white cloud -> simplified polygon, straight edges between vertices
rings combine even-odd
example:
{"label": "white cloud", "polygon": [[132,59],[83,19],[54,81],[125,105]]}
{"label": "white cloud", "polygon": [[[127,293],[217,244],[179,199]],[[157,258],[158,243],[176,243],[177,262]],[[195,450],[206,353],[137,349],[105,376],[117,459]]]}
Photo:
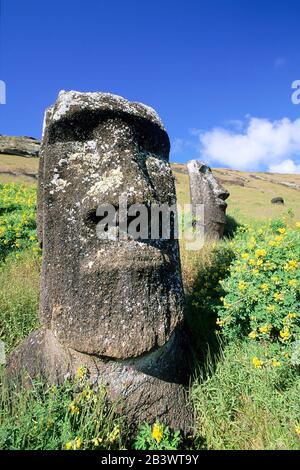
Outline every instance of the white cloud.
{"label": "white cloud", "polygon": [[246,120],[243,131],[235,131],[224,128],[215,128],[210,131],[200,132],[199,136],[201,159],[210,163],[242,170],[252,170],[267,169],[274,172],[281,165],[283,166],[279,168],[288,169],[291,173],[299,172],[300,156],[300,118],[293,121],[287,118],[276,121],[272,121],[265,119],[251,117]]}
{"label": "white cloud", "polygon": [[277,173],[296,173],[300,174],[300,164],[295,164],[295,162],[290,159],[288,159],[276,165],[271,165],[269,169],[270,169],[270,172]]}

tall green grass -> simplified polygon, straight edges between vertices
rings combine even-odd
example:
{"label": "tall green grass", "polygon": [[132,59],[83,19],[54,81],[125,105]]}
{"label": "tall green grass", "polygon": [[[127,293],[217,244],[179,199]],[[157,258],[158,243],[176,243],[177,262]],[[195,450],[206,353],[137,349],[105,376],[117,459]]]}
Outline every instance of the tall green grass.
{"label": "tall green grass", "polygon": [[206,366],[200,373],[192,388],[192,398],[196,412],[196,446],[207,449],[264,450],[285,450],[300,449],[299,425],[300,419],[300,380],[299,371],[291,367],[263,369],[254,369],[251,358],[268,353],[268,347],[261,344],[250,342],[230,343],[220,354],[217,360],[208,359]]}
{"label": "tall green grass", "polygon": [[39,283],[40,261],[39,255],[31,250],[27,250],[16,254],[9,255],[4,262],[0,264],[0,338],[5,344],[5,349],[7,354],[23,339],[33,330],[38,327],[38,318],[37,314],[39,293]]}
{"label": "tall green grass", "polygon": [[41,380],[36,379],[32,382],[31,387],[13,387],[6,382],[4,373],[0,377],[1,382],[0,405],[0,449],[19,450],[50,450],[107,449],[123,449],[128,433],[128,428],[121,417],[116,414],[113,406],[109,404],[106,398],[105,391],[101,388],[95,391],[84,380],[76,380],[74,384],[67,381],[59,386],[48,386]]}

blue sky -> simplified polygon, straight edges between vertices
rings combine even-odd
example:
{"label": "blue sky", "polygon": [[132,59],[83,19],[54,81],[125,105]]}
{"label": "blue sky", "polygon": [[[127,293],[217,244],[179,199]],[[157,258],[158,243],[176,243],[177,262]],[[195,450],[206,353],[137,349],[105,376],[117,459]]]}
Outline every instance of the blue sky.
{"label": "blue sky", "polygon": [[[183,1],[157,0],[145,1],[59,0],[45,1],[1,0],[1,42],[0,79],[6,82],[7,90],[6,105],[0,105],[0,134],[40,136],[43,113],[46,106],[54,102],[60,89],[73,89],[83,91],[107,91],[121,95],[130,100],[143,102],[155,108],[161,116],[170,135],[172,146],[172,160],[182,162],[192,158],[204,158],[216,166],[228,166],[244,169],[275,169],[280,165],[300,173],[300,120],[300,107],[291,103],[291,83],[300,78],[299,30],[300,0],[247,0]],[[256,147],[257,137],[262,140],[252,156],[250,149]]]}

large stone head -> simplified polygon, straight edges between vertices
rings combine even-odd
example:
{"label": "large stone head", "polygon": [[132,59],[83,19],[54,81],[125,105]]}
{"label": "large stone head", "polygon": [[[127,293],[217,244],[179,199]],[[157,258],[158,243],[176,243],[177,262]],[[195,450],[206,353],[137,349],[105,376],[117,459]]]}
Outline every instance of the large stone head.
{"label": "large stone head", "polygon": [[111,204],[118,214],[120,195],[126,196],[128,209],[136,204],[144,204],[148,209],[154,204],[174,205],[176,201],[174,183],[168,160],[170,144],[168,136],[159,117],[153,109],[138,103],[132,103],[118,96],[102,93],[82,93],[70,91],[60,93],[55,104],[46,111],[39,176],[38,230],[43,249],[43,257],[40,314],[43,324],[51,329],[62,344],[79,351],[119,359],[139,356],[166,343],[183,317],[183,297],[177,240],[152,240],[111,237],[104,239],[98,236],[96,228],[100,221],[98,209],[99,205]]}
{"label": "large stone head", "polygon": [[200,222],[204,225],[204,232],[206,237],[211,238],[218,238],[222,237],[226,220],[226,213],[227,203],[225,202],[229,195],[228,191],[221,185],[213,175],[211,169],[202,162],[195,160],[190,160],[187,165],[189,176],[192,205],[194,215],[196,212],[194,207],[198,204],[204,204],[204,221]]}

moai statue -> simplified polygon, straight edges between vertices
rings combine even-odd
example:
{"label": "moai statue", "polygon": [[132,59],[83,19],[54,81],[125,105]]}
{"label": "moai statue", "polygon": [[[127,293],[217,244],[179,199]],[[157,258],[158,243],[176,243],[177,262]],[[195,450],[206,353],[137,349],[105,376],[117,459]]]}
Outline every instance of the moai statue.
{"label": "moai statue", "polygon": [[[226,221],[226,211],[227,205],[226,200],[230,195],[216,179],[213,175],[211,170],[208,166],[201,162],[196,160],[190,160],[187,164],[189,179],[192,209],[192,214],[195,225],[204,228],[204,240],[215,239],[221,239],[223,235]],[[203,205],[202,220],[198,220],[199,211],[197,211],[197,205]]]}
{"label": "moai statue", "polygon": [[[61,381],[67,372],[72,375],[78,366],[83,365],[88,368],[92,380],[104,383],[111,399],[124,399],[124,411],[132,420],[153,422],[157,418],[175,428],[189,429],[191,415],[186,403],[186,393],[184,385],[188,379],[188,351],[184,329],[184,296],[182,284],[178,240],[174,238],[158,239],[119,237],[121,228],[117,224],[104,236],[99,236],[98,229],[112,206],[117,221],[121,197],[126,199],[126,209],[132,220],[136,204],[145,205],[147,213],[154,204],[176,205],[174,181],[168,161],[170,145],[168,136],[159,117],[153,109],[111,94],[70,92],[62,91],[53,106],[46,111],[40,159],[38,207],[38,234],[43,251],[40,308],[40,318],[43,328],[33,334],[10,356],[9,369],[25,367],[32,376],[41,371],[52,380]],[[99,211],[99,207],[108,207],[107,211]]]}

